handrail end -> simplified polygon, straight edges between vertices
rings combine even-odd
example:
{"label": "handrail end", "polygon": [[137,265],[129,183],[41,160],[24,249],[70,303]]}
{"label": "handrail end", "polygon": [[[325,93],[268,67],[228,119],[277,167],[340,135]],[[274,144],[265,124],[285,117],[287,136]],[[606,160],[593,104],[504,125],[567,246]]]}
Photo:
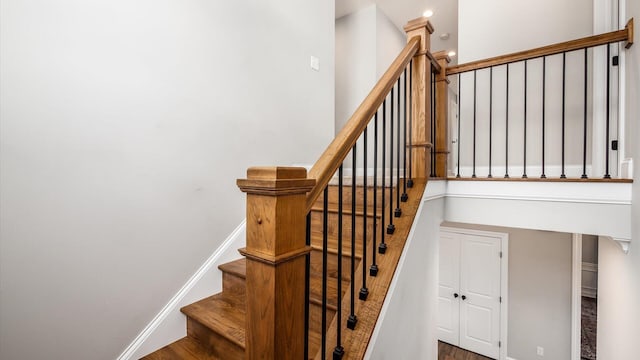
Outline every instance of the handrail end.
{"label": "handrail end", "polygon": [[633,45],[634,41],[634,18],[631,18],[627,23],[625,27],[627,31],[627,40],[625,46],[626,49],[628,49]]}

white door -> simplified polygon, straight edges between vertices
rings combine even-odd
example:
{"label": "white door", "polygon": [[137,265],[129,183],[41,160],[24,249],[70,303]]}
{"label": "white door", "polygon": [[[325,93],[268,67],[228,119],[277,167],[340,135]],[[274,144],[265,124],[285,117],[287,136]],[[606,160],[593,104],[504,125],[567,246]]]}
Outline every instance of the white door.
{"label": "white door", "polygon": [[460,347],[496,359],[499,355],[500,323],[500,239],[495,237],[487,237],[483,236],[458,234],[460,238],[461,255],[460,288]]}
{"label": "white door", "polygon": [[501,270],[501,238],[497,236],[472,235],[453,232],[441,231],[439,249],[439,279],[437,332],[439,340],[495,359],[499,358]]}
{"label": "white door", "polygon": [[459,339],[459,305],[460,299],[459,295],[460,283],[460,241],[450,233],[441,233],[440,237],[439,256],[439,268],[438,317],[437,328],[439,339],[443,341],[454,345],[458,345]]}

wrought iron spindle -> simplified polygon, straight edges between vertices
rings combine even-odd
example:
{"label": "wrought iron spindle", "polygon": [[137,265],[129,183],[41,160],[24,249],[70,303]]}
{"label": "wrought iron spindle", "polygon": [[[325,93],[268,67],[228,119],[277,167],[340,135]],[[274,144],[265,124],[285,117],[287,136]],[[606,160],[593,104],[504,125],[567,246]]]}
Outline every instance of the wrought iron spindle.
{"label": "wrought iron spindle", "polygon": [[476,123],[477,101],[477,72],[475,69],[473,72],[474,98],[473,103],[474,108],[473,109],[473,151],[472,156],[473,154],[472,173],[472,178],[476,178]]}
{"label": "wrought iron spindle", "polygon": [[322,253],[322,299],[321,330],[323,328],[321,340],[321,349],[322,359],[326,359],[326,333],[325,331],[327,323],[327,318],[326,314],[327,310],[327,284],[328,262],[327,260],[328,256],[328,236],[327,232],[328,228],[328,186],[324,188],[323,209],[323,223],[322,227],[323,231],[322,244],[323,248]]}
{"label": "wrought iron spindle", "polygon": [[356,328],[357,318],[355,314],[355,280],[355,266],[356,226],[355,220],[356,212],[356,165],[357,161],[356,152],[356,144],[353,145],[352,152],[352,173],[351,180],[352,178],[351,195],[351,255],[350,259],[351,263],[350,280],[351,278],[350,291],[350,314],[347,321],[347,327],[352,330]]}
{"label": "wrought iron spindle", "polygon": [[542,164],[541,174],[541,178],[544,179],[546,178],[545,171],[545,118],[546,114],[545,110],[546,106],[546,55],[543,59],[542,83],[542,147],[541,145],[542,151],[542,159],[541,166]]}
{"label": "wrought iron spindle", "polygon": [[395,230],[395,226],[393,223],[393,200],[394,186],[393,182],[394,156],[394,90],[395,86],[391,90],[391,98],[390,105],[391,103],[390,120],[390,164],[389,171],[390,175],[389,192],[389,223],[387,227],[387,234],[393,234]]}
{"label": "wrought iron spindle", "polygon": [[382,122],[382,157],[381,155],[382,163],[382,185],[381,192],[382,190],[381,207],[381,229],[382,227],[380,243],[378,248],[378,252],[383,255],[386,251],[387,246],[385,242],[385,233],[384,228],[385,222],[385,218],[386,186],[386,120],[386,104],[387,100],[386,99],[383,101]]}
{"label": "wrought iron spindle", "polygon": [[505,130],[505,174],[504,178],[509,178],[508,169],[508,152],[509,148],[508,143],[509,126],[508,128],[509,122],[509,65],[507,62],[506,67],[506,107]]}
{"label": "wrought iron spindle", "polygon": [[523,150],[523,173],[522,178],[527,179],[527,59],[524,62],[524,115],[523,119],[524,119]]}
{"label": "wrought iron spindle", "polygon": [[404,125],[403,138],[403,186],[403,193],[401,197],[401,202],[406,202],[408,198],[407,191],[406,193],[407,185],[407,116],[408,112],[407,99],[407,69],[405,68],[403,73],[404,75],[404,80],[403,84],[404,92],[402,99],[403,99],[403,107],[404,111],[402,124]]}
{"label": "wrought iron spindle", "polygon": [[376,260],[377,234],[377,191],[378,183],[377,179],[378,175],[378,118],[378,112],[376,112],[374,119],[374,162],[373,196],[373,231],[372,238],[373,236],[372,257],[372,263],[369,270],[370,276],[377,277],[378,269]]}
{"label": "wrought iron spindle", "polygon": [[336,346],[333,352],[333,359],[338,360],[342,359],[345,350],[341,344],[342,326],[342,300],[341,302],[343,270],[342,266],[343,254],[343,164],[341,164],[338,170],[338,238],[337,261],[337,293],[336,326]]}
{"label": "wrought iron spindle", "polygon": [[588,83],[588,56],[587,47],[584,50],[584,87],[583,110],[583,172],[581,176],[582,179],[587,179],[588,177],[586,173],[587,143],[587,121]]}
{"label": "wrought iron spindle", "polygon": [[566,179],[565,168],[565,128],[566,100],[565,102],[566,94],[566,52],[563,52],[562,61],[562,70],[563,74],[562,81],[562,119],[561,142],[561,172],[560,179]]}
{"label": "wrought iron spindle", "polygon": [[396,147],[397,145],[396,158],[397,162],[396,171],[397,186],[396,193],[396,208],[394,212],[395,217],[401,217],[400,200],[400,195],[401,190],[400,183],[400,156],[401,134],[401,109],[400,105],[401,91],[402,89],[400,76],[397,81],[397,104],[396,112],[397,134],[397,138]]}
{"label": "wrought iron spindle", "polygon": [[[412,99],[412,77],[410,74],[409,79],[409,136],[409,140],[410,144],[409,149],[409,178],[407,182],[407,187],[411,188],[413,187],[412,170],[412,164],[413,142],[412,133],[413,121],[412,116],[413,112],[412,108],[413,104]],[[409,64],[409,73],[412,74],[412,59]]]}
{"label": "wrought iron spindle", "polygon": [[606,147],[605,145],[606,157],[605,156],[606,163],[604,179],[611,179],[610,170],[610,156],[609,152],[610,136],[610,87],[610,64],[611,60],[610,51],[610,44],[607,44],[607,65],[606,76],[607,80],[606,103]]}
{"label": "wrought iron spindle", "polygon": [[[362,286],[359,293],[359,300],[366,300],[369,292],[366,284],[367,276],[366,267],[367,269],[367,219],[368,213],[367,204],[368,191],[367,182],[367,157],[368,149],[367,145],[368,135],[367,127],[365,127],[363,135],[363,172],[364,170],[363,177],[363,237],[362,242],[363,246],[362,253],[362,260],[363,264],[362,269]],[[355,246],[351,251],[355,253]]]}
{"label": "wrought iron spindle", "polygon": [[461,132],[461,124],[460,126],[461,120],[461,85],[462,73],[458,74],[458,116],[457,137],[457,171],[456,178],[460,178],[460,154]]}
{"label": "wrought iron spindle", "polygon": [[489,96],[489,169],[488,178],[492,178],[492,127],[493,107],[493,103],[492,99],[493,95],[493,67],[490,67],[490,80],[489,85],[490,89]]}

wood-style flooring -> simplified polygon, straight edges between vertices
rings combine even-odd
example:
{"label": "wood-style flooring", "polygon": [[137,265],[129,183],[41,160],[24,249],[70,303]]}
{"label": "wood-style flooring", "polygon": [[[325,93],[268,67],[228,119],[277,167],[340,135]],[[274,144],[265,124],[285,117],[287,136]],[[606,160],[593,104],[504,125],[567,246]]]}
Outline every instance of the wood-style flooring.
{"label": "wood-style flooring", "polygon": [[457,347],[440,341],[438,343],[438,360],[491,360],[493,359],[462,349]]}

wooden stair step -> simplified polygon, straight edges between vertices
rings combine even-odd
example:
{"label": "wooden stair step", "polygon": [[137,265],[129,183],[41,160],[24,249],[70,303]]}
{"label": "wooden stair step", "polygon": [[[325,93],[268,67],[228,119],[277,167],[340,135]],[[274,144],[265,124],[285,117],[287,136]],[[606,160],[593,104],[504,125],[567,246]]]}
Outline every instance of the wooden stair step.
{"label": "wooden stair step", "polygon": [[244,358],[245,336],[245,303],[243,298],[236,295],[222,292],[186,306],[180,310],[187,316],[187,335],[199,341],[202,346],[216,356],[223,356],[229,359]]}
{"label": "wooden stair step", "polygon": [[[339,203],[339,186],[328,185],[328,204],[337,207]],[[352,195],[351,186],[343,186],[343,208],[351,208],[352,200]],[[359,205],[363,209],[365,189],[361,186],[356,186],[356,209]],[[373,211],[373,203],[374,195],[373,186],[368,186],[366,190],[367,198],[367,205],[368,211]],[[377,210],[382,210],[382,204],[383,192],[381,187],[379,186],[376,193],[377,199]],[[322,192],[313,205],[320,208],[323,206],[324,196]],[[385,194],[385,203],[388,204],[390,197],[390,188],[385,187],[384,196]]]}
{"label": "wooden stair step", "polygon": [[[323,213],[321,212],[312,211],[311,216],[311,230],[312,236],[317,236],[321,237],[323,233]],[[338,213],[327,213],[327,236],[337,238],[339,227],[339,217]],[[343,214],[342,221],[342,228],[343,240],[347,239],[351,241],[352,221],[352,215]],[[355,233],[357,239],[362,239],[364,234],[363,227],[365,216],[355,216]],[[373,217],[367,217],[366,225],[367,240],[371,239],[373,235]],[[381,219],[378,219],[376,225],[378,232],[378,239],[380,236],[380,232],[382,228],[381,223]]]}
{"label": "wooden stair step", "polygon": [[143,360],[174,360],[178,359],[185,360],[222,360],[222,358],[215,356],[213,353],[209,352],[195,340],[189,337],[185,337],[168,345],[140,359]]}
{"label": "wooden stair step", "polygon": [[[312,246],[311,259],[311,272],[314,273],[321,274],[323,270],[322,261],[322,248],[318,247]],[[327,272],[329,277],[338,278],[338,256],[337,251],[333,249],[329,249],[327,259]],[[342,279],[346,281],[350,281],[350,274],[349,270],[351,265],[351,255],[349,251],[348,253],[342,253],[342,266],[343,268]],[[356,269],[360,261],[360,257],[356,256],[354,262]]]}

